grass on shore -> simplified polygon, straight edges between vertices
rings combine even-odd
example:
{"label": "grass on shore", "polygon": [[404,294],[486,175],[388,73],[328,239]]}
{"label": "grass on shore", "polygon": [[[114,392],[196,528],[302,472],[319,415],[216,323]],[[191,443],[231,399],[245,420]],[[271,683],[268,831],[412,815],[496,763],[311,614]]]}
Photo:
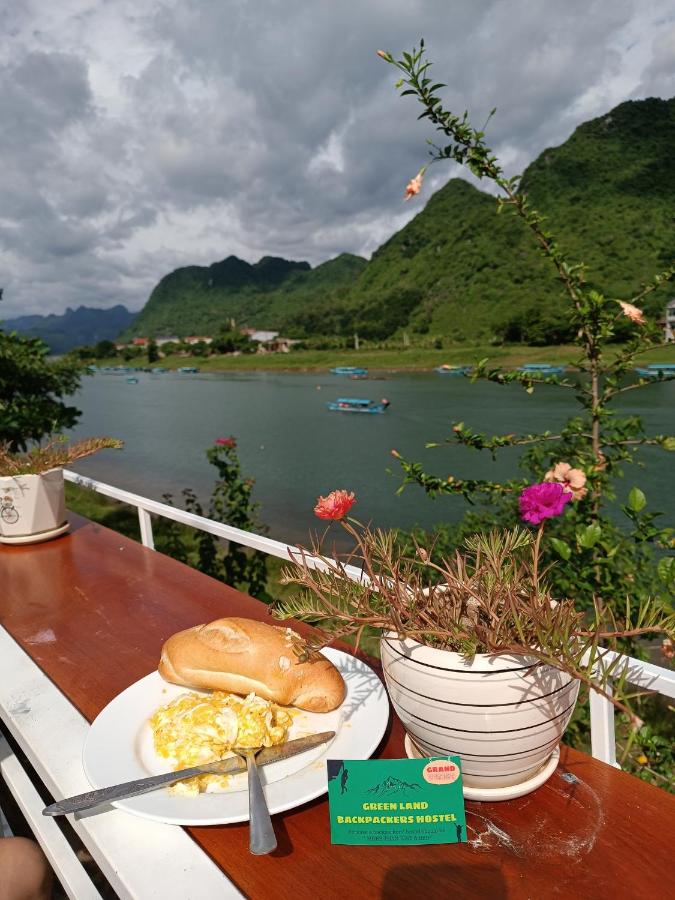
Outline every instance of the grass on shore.
{"label": "grass on shore", "polygon": [[[373,370],[400,371],[430,370],[442,364],[471,364],[486,357],[497,366],[508,368],[528,363],[546,362],[556,364],[570,363],[579,358],[579,348],[575,345],[536,347],[517,345],[458,344],[443,350],[411,347],[396,349],[333,350],[306,350],[283,353],[224,355],[199,357],[172,355],[163,358],[150,366],[174,369],[185,366],[195,366],[204,372],[251,371],[309,371],[326,370],[336,366],[362,366]],[[640,358],[645,362],[675,362],[675,343],[653,349]],[[148,366],[145,355],[126,362],[119,357],[93,361],[99,366]],[[613,352],[619,352],[621,345],[617,345]]]}

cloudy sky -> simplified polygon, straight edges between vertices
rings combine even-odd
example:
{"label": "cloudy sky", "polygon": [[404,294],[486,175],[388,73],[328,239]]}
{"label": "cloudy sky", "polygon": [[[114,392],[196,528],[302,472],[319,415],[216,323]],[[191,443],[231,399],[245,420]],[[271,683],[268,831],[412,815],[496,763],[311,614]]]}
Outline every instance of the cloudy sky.
{"label": "cloudy sky", "polygon": [[[511,174],[521,171],[543,148],[562,142],[578,124],[629,98],[675,96],[675,4],[668,0],[240,0],[0,0],[0,285],[6,289],[1,315],[58,312],[76,305],[141,307],[159,277],[182,264],[208,264],[233,253],[251,262],[267,254],[319,263],[345,250],[367,256],[421,207],[402,202],[403,186],[425,160],[427,131],[416,119],[415,101],[397,97],[395,71],[375,55],[379,47],[399,55],[424,36],[448,107],[460,112],[468,107],[477,126],[493,105],[499,108],[487,135]],[[438,187],[451,173],[438,167],[425,191]]]}

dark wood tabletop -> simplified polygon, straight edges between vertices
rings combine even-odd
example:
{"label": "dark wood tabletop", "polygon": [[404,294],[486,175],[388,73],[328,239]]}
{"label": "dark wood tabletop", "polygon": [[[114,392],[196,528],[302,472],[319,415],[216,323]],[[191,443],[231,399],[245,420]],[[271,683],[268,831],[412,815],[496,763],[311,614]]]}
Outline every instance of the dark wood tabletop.
{"label": "dark wood tabletop", "polygon": [[[307,900],[330,898],[483,898],[663,898],[671,896],[675,797],[572,749],[563,746],[559,768],[545,785],[526,797],[502,803],[466,802],[469,844],[410,847],[331,846],[327,802],[323,798],[274,817],[279,846],[271,856],[253,857],[248,852],[248,824],[188,828],[188,832],[246,896],[253,898]],[[173,632],[230,614],[265,620],[269,615],[267,606],[186,566],[85,519],[73,516],[70,534],[40,545],[0,547],[0,623],[90,722],[122,690],[157,667],[161,645]],[[389,728],[377,756],[404,758],[402,726],[392,712]],[[48,628],[54,634],[48,643],[34,638]]]}

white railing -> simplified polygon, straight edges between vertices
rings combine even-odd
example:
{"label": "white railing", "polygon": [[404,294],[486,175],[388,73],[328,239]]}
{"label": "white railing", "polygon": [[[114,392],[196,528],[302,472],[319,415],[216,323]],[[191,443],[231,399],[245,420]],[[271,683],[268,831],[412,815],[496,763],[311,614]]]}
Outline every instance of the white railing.
{"label": "white railing", "polygon": [[[221,523],[95,480],[68,470],[63,470],[66,480],[137,508],[142,544],[154,550],[151,514],[161,516],[185,525],[205,531],[216,536],[289,561],[300,552],[297,546],[287,544]],[[593,757],[617,767],[615,741],[614,713],[615,707],[610,701],[595,691],[590,691],[591,750]],[[617,665],[612,674],[615,679],[624,675],[627,682],[640,688],[660,693],[671,698],[675,698],[675,671],[637,660],[631,657],[623,657],[624,662]],[[348,565],[345,572],[356,580],[362,580],[364,576],[360,569]],[[604,659],[609,664],[618,656],[610,651],[605,651]],[[606,689],[611,693],[611,679]],[[321,566],[321,560],[314,560],[317,566]]]}
{"label": "white railing", "polygon": [[[64,478],[68,481],[137,508],[142,545],[154,550],[154,539],[151,515],[157,515],[209,533],[215,536],[280,558],[288,562],[299,557],[304,552],[307,563],[321,568],[322,563],[320,559],[312,557],[295,545],[291,545],[219,522],[131,492],[78,474],[69,470],[64,470]],[[363,580],[364,576],[361,570],[354,566],[344,566],[348,576],[357,580]]]}

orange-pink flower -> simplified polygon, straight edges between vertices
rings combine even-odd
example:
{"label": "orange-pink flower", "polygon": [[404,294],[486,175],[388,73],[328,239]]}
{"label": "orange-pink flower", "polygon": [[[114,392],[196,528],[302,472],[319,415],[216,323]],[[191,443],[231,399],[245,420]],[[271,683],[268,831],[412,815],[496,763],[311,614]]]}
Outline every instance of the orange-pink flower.
{"label": "orange-pink flower", "polygon": [[409,200],[420,192],[422,186],[424,175],[426,170],[426,166],[421,168],[417,175],[408,182],[405,191],[404,200]]}
{"label": "orange-pink flower", "polygon": [[622,301],[618,301],[624,315],[634,322],[640,324],[644,324],[645,321],[643,313],[639,308],[632,304]]}
{"label": "orange-pink flower", "polygon": [[343,518],[351,508],[356,501],[354,493],[343,490],[334,490],[327,497],[320,496],[317,501],[314,511],[315,515],[322,519],[338,520]]}
{"label": "orange-pink flower", "polygon": [[559,462],[552,467],[544,476],[544,480],[548,482],[554,482],[562,484],[566,491],[572,494],[573,500],[580,500],[587,494],[586,481],[586,476],[582,470],[573,468],[569,463],[563,462]]}

